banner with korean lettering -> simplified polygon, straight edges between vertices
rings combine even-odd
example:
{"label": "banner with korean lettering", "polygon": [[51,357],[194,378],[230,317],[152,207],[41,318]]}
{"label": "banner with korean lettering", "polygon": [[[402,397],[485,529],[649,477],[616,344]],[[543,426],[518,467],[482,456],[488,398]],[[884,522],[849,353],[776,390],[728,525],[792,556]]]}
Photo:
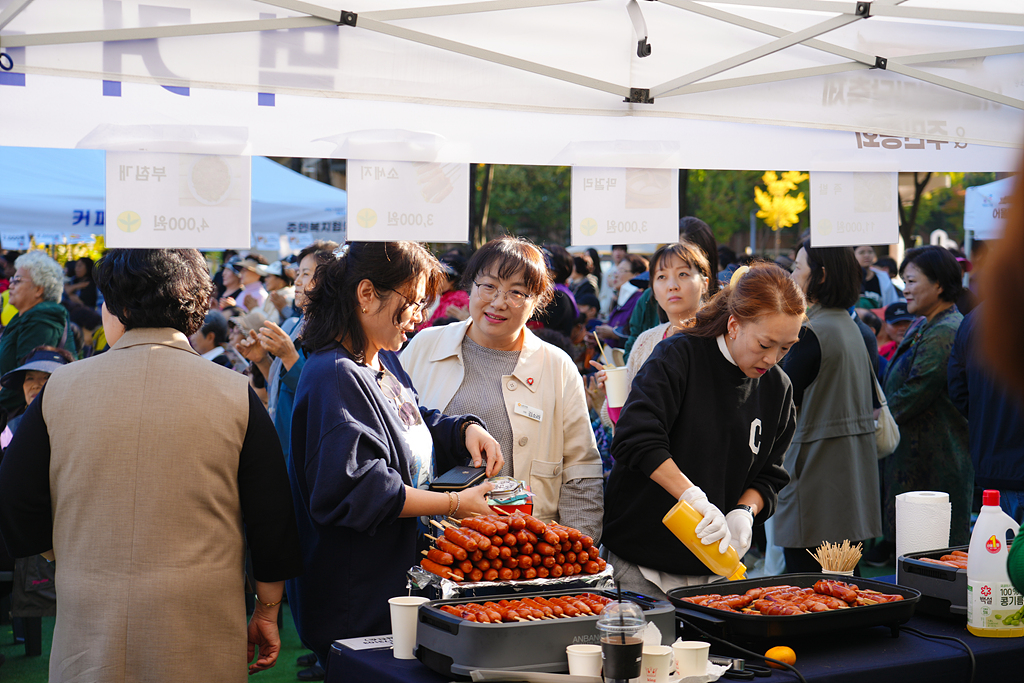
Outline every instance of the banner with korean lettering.
{"label": "banner with korean lettering", "polygon": [[678,169],[662,169],[573,167],[571,197],[571,245],[578,246],[672,242],[678,240]]}
{"label": "banner with korean lettering", "polygon": [[403,240],[446,242],[464,242],[468,240],[469,211],[469,179],[468,164],[389,161],[367,161],[349,160],[348,165],[347,190],[348,194],[348,239],[360,241],[380,241]]}
{"label": "banner with korean lettering", "polygon": [[107,216],[106,245],[111,248],[161,248],[250,249],[251,173],[251,157],[241,156],[109,151],[106,156],[106,210]]}
{"label": "banner with korean lettering", "polygon": [[817,247],[895,244],[899,241],[898,220],[898,173],[817,172],[813,170],[810,174],[810,201],[811,245]]}

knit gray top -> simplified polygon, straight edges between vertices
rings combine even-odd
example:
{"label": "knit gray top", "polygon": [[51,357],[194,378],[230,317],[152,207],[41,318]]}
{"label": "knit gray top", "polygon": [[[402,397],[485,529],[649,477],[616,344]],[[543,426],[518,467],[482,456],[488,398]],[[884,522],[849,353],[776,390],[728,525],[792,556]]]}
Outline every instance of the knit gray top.
{"label": "knit gray top", "polygon": [[468,335],[463,338],[462,351],[465,374],[461,384],[444,411],[448,415],[474,414],[482,419],[488,431],[499,443],[505,462],[500,475],[513,476],[513,434],[502,391],[502,377],[513,373],[520,354],[520,350],[510,351],[498,350],[485,347],[473,342]]}

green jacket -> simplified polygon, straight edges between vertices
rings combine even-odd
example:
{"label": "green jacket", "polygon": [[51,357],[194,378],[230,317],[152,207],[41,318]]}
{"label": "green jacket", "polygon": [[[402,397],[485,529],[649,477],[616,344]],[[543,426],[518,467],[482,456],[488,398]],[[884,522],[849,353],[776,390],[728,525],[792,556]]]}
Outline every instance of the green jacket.
{"label": "green jacket", "polygon": [[[42,345],[66,348],[74,354],[76,349],[73,336],[68,325],[68,315],[66,309],[59,303],[46,301],[35,305],[26,312],[17,314],[4,329],[0,342],[0,377],[20,366],[35,348]],[[3,389],[0,393],[0,404],[11,414],[25,405],[23,393],[19,390]]]}
{"label": "green jacket", "polygon": [[974,476],[969,450],[967,421],[952,404],[947,387],[947,369],[955,335],[963,317],[955,306],[940,313],[931,321],[920,318],[908,330],[889,365],[882,384],[890,410],[900,430],[901,440],[896,451],[882,461],[883,507],[886,539],[895,540],[895,496],[905,492],[922,490],[943,491],[949,494],[952,510],[950,546],[965,545],[971,540],[969,528]]}

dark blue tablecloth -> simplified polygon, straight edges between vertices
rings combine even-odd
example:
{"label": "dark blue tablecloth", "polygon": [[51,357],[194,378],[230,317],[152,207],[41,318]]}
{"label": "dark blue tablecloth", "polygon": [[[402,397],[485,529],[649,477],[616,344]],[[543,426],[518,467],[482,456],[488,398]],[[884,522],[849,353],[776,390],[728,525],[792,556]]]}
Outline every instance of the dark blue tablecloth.
{"label": "dark blue tablecloth", "polygon": [[[846,631],[815,639],[803,639],[789,644],[797,652],[797,667],[809,683],[906,683],[920,681],[931,683],[968,683],[970,660],[962,646],[954,642],[929,640],[904,630],[894,639],[888,627],[875,627],[854,631]],[[977,663],[975,683],[1020,680],[1024,669],[1024,639],[978,638],[967,632],[964,618],[946,620],[920,615],[912,618],[906,625],[927,633],[957,637],[966,642],[974,653]],[[443,683],[452,679],[435,673],[414,660],[400,661],[393,658],[390,650],[354,651],[335,645],[330,654],[327,679],[328,683]],[[798,680],[791,672],[776,671],[766,682],[788,683]],[[724,646],[712,645],[711,653],[726,654]]]}

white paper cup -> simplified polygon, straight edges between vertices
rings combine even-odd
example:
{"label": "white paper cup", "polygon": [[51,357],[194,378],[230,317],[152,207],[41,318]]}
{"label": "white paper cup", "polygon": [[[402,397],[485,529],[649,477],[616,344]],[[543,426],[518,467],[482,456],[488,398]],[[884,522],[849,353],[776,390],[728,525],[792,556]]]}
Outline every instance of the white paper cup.
{"label": "white paper cup", "polygon": [[642,658],[642,673],[640,679],[641,683],[668,683],[672,661],[672,648],[668,646],[644,646]]}
{"label": "white paper cup", "polygon": [[602,654],[601,646],[588,644],[575,644],[566,647],[570,675],[591,676],[600,676],[602,669]]}
{"label": "white paper cup", "polygon": [[629,385],[627,379],[627,367],[605,368],[606,375],[605,388],[609,407],[614,408],[621,408],[624,404],[629,392]]}
{"label": "white paper cup", "polygon": [[416,596],[401,596],[389,598],[393,639],[393,656],[397,659],[415,659],[413,652],[416,640],[418,617],[418,609],[421,604],[428,602],[428,598]]}
{"label": "white paper cup", "polygon": [[706,674],[710,644],[702,641],[683,641],[672,644],[672,650],[675,658],[677,674],[681,679],[690,676],[702,676]]}

